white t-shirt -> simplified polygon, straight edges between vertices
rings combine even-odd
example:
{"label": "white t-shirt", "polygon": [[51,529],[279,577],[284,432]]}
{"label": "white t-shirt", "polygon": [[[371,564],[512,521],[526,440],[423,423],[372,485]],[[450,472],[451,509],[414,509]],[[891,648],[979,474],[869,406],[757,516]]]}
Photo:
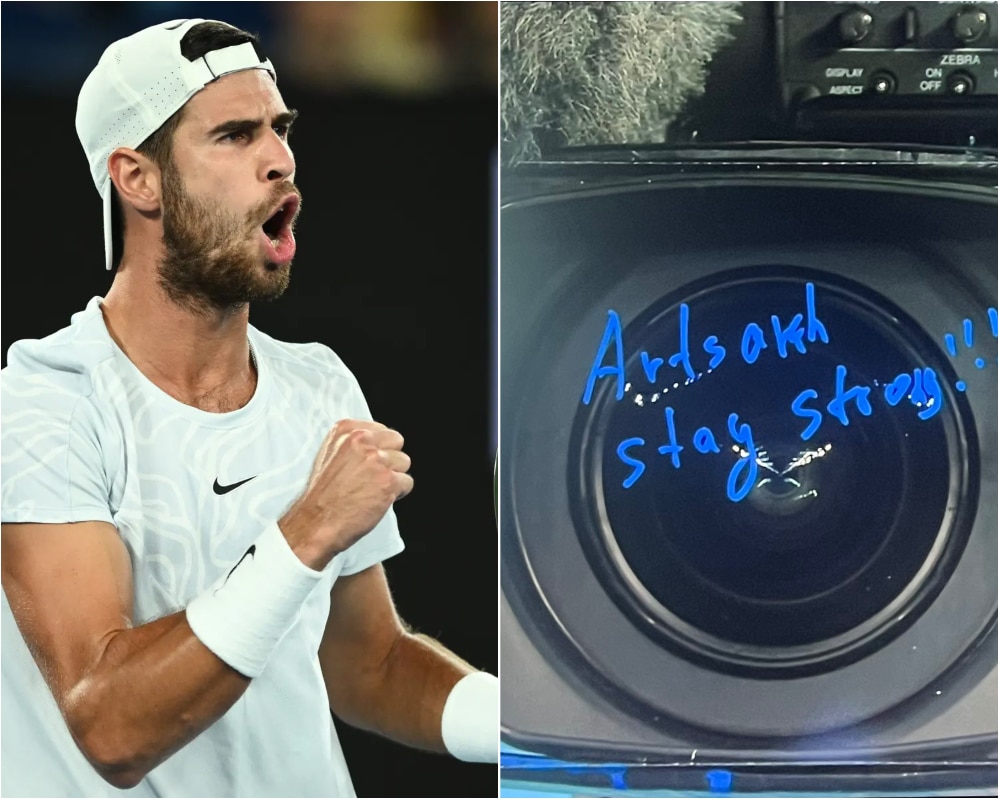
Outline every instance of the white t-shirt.
{"label": "white t-shirt", "polygon": [[[129,553],[134,577],[134,623],[138,625],[179,610],[237,562],[267,524],[279,518],[303,490],[322,441],[334,423],[342,418],[371,419],[356,379],[333,352],[321,344],[282,344],[250,326],[248,336],[259,368],[254,398],[240,410],[223,414],[205,412],[174,400],[145,378],[110,338],[96,296],[64,329],[44,339],[17,341],[8,352],[8,365],[0,375],[2,398],[0,515],[3,522],[63,523],[99,519],[115,525]],[[223,717],[153,771],[134,789],[121,792],[100,778],[78,749],[14,621],[5,594],[2,606],[2,742],[0,790],[4,796],[354,796],[352,784],[330,715],[317,652],[328,615],[331,587],[338,576],[356,573],[403,550],[392,510],[373,531],[331,562],[295,624],[281,640],[263,672]]]}

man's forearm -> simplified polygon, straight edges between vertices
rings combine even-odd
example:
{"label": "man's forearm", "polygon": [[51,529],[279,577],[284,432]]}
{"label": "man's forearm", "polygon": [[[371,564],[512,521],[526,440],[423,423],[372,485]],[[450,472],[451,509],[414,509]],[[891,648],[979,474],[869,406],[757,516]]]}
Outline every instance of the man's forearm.
{"label": "man's forearm", "polygon": [[446,752],[441,731],[442,712],[450,691],[462,677],[476,671],[473,667],[432,638],[420,634],[404,633],[398,639],[386,659],[379,667],[352,681],[341,681],[332,676],[327,683],[333,710],[344,721],[410,746],[441,753]]}
{"label": "man's forearm", "polygon": [[75,740],[98,772],[113,785],[123,788],[135,785],[151,770],[215,722],[236,702],[250,684],[248,679],[216,657],[192,632],[182,611],[149,623],[111,634],[99,660],[76,685],[62,691],[59,703]]}

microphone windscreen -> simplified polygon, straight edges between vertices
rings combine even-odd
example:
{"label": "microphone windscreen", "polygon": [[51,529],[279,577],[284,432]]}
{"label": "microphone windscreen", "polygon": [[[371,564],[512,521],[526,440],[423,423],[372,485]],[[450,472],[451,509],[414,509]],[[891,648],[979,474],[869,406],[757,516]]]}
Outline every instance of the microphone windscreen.
{"label": "microphone windscreen", "polygon": [[504,2],[500,4],[501,133],[502,155],[507,164],[539,158],[548,141],[564,146],[663,142],[669,121],[679,113],[689,99],[704,92],[707,64],[721,46],[733,38],[731,28],[741,20],[737,2]]}

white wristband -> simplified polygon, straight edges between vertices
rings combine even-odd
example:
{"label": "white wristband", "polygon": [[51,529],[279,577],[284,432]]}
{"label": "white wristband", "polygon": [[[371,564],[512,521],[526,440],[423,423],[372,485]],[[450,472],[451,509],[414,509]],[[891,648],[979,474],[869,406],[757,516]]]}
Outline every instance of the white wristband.
{"label": "white wristband", "polygon": [[222,660],[245,676],[255,678],[261,674],[272,652],[286,631],[296,620],[303,603],[324,574],[309,568],[293,553],[279,527],[275,522],[266,528],[231,570],[193,600],[186,608],[187,622],[199,640]]}
{"label": "white wristband", "polygon": [[499,683],[497,677],[485,672],[476,672],[465,676],[453,687],[445,703],[441,722],[442,736],[446,749],[455,757],[463,761],[497,763],[499,747]]}

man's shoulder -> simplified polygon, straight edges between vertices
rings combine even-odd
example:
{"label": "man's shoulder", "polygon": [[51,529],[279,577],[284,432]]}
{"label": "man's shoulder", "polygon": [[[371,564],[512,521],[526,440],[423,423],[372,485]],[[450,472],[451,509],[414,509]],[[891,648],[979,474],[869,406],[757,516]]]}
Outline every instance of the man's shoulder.
{"label": "man's shoulder", "polygon": [[95,374],[105,362],[114,357],[114,348],[99,312],[92,301],[85,310],[74,315],[70,325],[40,339],[23,339],[12,344],[7,353],[7,365],[0,374],[5,415],[9,404],[37,406],[45,397],[61,403],[72,402],[93,392]]}
{"label": "man's shoulder", "polygon": [[251,328],[251,341],[259,357],[289,372],[302,372],[313,377],[341,378],[352,382],[356,382],[353,374],[340,357],[328,346],[319,342],[303,343],[296,343],[279,340],[255,328]]}

